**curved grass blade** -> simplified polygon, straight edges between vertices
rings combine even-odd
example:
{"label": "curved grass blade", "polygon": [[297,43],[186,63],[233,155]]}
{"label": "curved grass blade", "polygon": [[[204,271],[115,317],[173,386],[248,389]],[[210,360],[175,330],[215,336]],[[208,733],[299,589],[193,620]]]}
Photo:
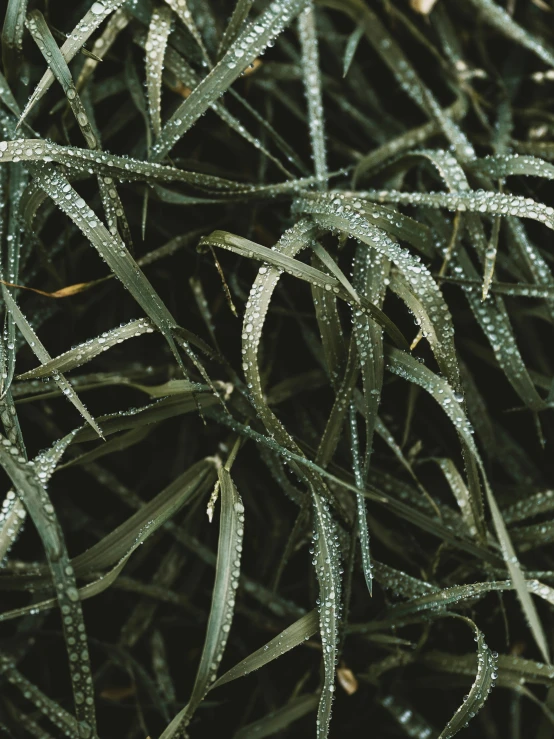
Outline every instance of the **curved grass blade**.
{"label": "curved grass blade", "polygon": [[440,734],[439,739],[449,739],[459,732],[476,714],[483,706],[493,686],[497,675],[496,671],[497,667],[495,659],[485,641],[482,633],[473,622],[468,619],[461,617],[475,630],[477,644],[477,671],[474,682],[465,700]]}
{"label": "curved grass blade", "polygon": [[164,731],[160,739],[169,739],[183,732],[201,702],[216,679],[217,670],[225,649],[233,618],[235,595],[239,580],[244,520],[244,508],[239,494],[232,480],[228,468],[219,468],[218,475],[221,493],[221,513],[216,572],[211,605],[204,646],[192,693],[188,703]]}
{"label": "curved grass blade", "polygon": [[68,654],[76,715],[81,735],[86,738],[96,734],[94,700],[89,653],[86,641],[77,642],[75,634],[79,632],[85,633],[82,610],[73,569],[71,565],[60,526],[42,480],[48,480],[50,465],[29,466],[22,456],[10,453],[11,443],[5,437],[0,445],[0,463],[12,481],[31,517],[44,546],[59,606],[64,616],[62,620],[66,649]]}
{"label": "curved grass blade", "polygon": [[23,45],[23,37],[25,25],[25,18],[28,0],[8,0],[7,7],[5,13],[1,39],[2,45],[2,58],[4,71],[8,79],[15,79],[17,68]]}
{"label": "curved grass blade", "polygon": [[[371,225],[364,216],[360,201],[356,199],[351,200],[338,193],[331,193],[300,201],[296,205],[304,214],[309,214],[320,227],[331,230],[338,230],[360,240],[394,263],[409,281],[412,291],[425,301],[425,306],[435,328],[435,335],[441,337],[441,341],[434,342],[432,347],[440,367],[456,388],[460,385],[459,372],[453,341],[453,328],[450,313],[436,283],[427,269],[418,258],[414,257],[383,231]],[[347,203],[350,207],[348,212],[344,209]]]}
{"label": "curved grass blade", "polygon": [[[257,259],[287,272],[293,276],[334,293],[348,302],[353,302],[351,291],[347,291],[337,278],[326,274],[289,256],[265,247],[243,238],[223,231],[215,231],[209,236],[203,237],[200,242],[200,247],[209,246],[216,246],[248,257]],[[406,346],[406,341],[400,332],[388,317],[368,300],[360,298],[360,308],[380,324],[397,344],[401,346]],[[305,230],[307,225],[301,222],[300,226]]]}

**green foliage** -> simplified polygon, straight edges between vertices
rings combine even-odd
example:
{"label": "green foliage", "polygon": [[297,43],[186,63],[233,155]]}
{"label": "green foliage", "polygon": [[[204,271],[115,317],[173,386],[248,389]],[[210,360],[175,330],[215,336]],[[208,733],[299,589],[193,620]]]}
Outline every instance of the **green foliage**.
{"label": "green foliage", "polygon": [[552,249],[554,133],[550,89],[554,76],[551,1],[237,0],[9,0],[2,5],[0,96],[0,458],[5,494],[0,514],[0,733],[6,737],[141,738],[306,736],[447,739],[456,735],[546,739],[553,735],[554,495],[552,490],[554,266]]}

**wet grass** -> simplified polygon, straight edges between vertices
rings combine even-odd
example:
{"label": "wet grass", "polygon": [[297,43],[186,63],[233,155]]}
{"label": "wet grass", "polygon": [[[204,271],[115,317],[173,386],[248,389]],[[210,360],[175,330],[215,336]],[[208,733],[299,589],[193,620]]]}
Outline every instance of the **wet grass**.
{"label": "wet grass", "polygon": [[552,450],[554,280],[552,270],[554,125],[550,110],[554,63],[552,2],[336,0],[237,0],[106,0],[79,2],[9,0],[2,8],[2,73],[0,77],[0,283],[4,325],[0,338],[0,457],[5,495],[0,516],[0,732],[5,737],[137,738],[306,736],[447,739],[459,732],[485,739],[554,736],[554,669],[551,664],[554,596]]}

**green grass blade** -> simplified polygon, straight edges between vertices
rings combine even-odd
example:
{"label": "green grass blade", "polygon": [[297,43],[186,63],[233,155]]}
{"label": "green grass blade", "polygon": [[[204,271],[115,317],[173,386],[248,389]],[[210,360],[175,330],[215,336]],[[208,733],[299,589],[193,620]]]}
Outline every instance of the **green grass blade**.
{"label": "green grass blade", "polygon": [[496,675],[496,662],[491,651],[485,642],[482,632],[468,619],[464,619],[472,626],[476,634],[477,644],[477,671],[474,682],[464,702],[453,716],[440,734],[439,739],[449,739],[459,732],[483,706],[494,683]]}
{"label": "green grass blade", "polygon": [[151,124],[154,136],[158,136],[161,130],[161,107],[162,75],[164,64],[164,58],[171,28],[171,9],[165,5],[153,10],[146,43],[146,75],[147,91]]}
{"label": "green grass blade", "polygon": [[285,629],[276,637],[262,647],[251,654],[221,676],[212,686],[212,690],[234,680],[247,675],[273,661],[288,651],[298,646],[317,632],[319,620],[317,610],[312,610]]}
{"label": "green grass blade", "polygon": [[161,739],[168,739],[183,731],[215,680],[217,672],[228,638],[233,618],[235,595],[238,584],[244,527],[244,508],[239,494],[226,467],[218,470],[221,495],[221,510],[217,565],[210,612],[204,646],[192,693],[187,706],[180,712],[163,733]]}
{"label": "green grass blade", "polygon": [[[88,39],[107,17],[121,6],[125,0],[99,0],[92,4],[88,11],[69,35],[61,48],[61,52],[66,62],[71,61]],[[49,69],[44,74],[24,109],[20,117],[18,125],[21,125],[33,107],[44,95],[55,80],[54,73]]]}

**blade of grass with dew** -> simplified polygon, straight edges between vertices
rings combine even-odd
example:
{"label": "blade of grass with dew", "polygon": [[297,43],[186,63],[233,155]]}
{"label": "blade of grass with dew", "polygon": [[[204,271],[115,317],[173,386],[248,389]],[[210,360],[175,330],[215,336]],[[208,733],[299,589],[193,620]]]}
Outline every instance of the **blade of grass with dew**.
{"label": "blade of grass with dew", "polygon": [[361,39],[364,34],[364,30],[362,26],[357,26],[349,37],[345,48],[343,66],[343,77],[347,76],[349,70],[355,55]]}
{"label": "blade of grass with dew", "polygon": [[167,6],[161,6],[153,10],[145,46],[146,52],[146,79],[149,110],[152,129],[155,137],[159,136],[161,129],[161,108],[162,76],[164,64],[164,58],[171,28],[171,9]]}
{"label": "blade of grass with dew", "polygon": [[26,25],[54,76],[62,87],[68,103],[74,114],[76,120],[88,146],[94,150],[97,146],[97,142],[90,125],[85,109],[77,92],[69,69],[65,60],[54,39],[42,13],[38,10],[34,10],[27,17]]}
{"label": "blade of grass with dew", "polygon": [[[339,313],[336,296],[333,292],[311,284],[312,301],[314,306],[323,353],[325,366],[333,388],[337,387],[344,369],[346,361],[346,351],[342,325]],[[314,268],[322,268],[322,272],[326,271],[324,266],[314,253],[310,262]]]}
{"label": "blade of grass with dew", "polygon": [[449,485],[470,533],[477,534],[477,527],[472,506],[471,496],[463,478],[456,467],[452,459],[448,458],[437,458],[433,460],[437,463]]}
{"label": "blade of grass with dew", "polygon": [[228,638],[233,618],[235,594],[239,582],[240,566],[244,528],[244,508],[239,494],[232,480],[228,469],[221,467],[218,472],[221,495],[221,505],[220,528],[215,581],[212,596],[212,600],[204,645],[200,662],[191,696],[185,708],[176,716],[163,733],[160,739],[168,739],[181,733],[186,727],[216,678],[217,672]]}
{"label": "blade of grass with dew", "polygon": [[[61,52],[66,62],[70,62],[94,32],[109,15],[115,11],[123,4],[124,0],[100,0],[95,2],[69,35],[61,48]],[[17,124],[20,126],[32,108],[47,91],[56,78],[49,68],[44,74],[24,109]]]}
{"label": "blade of grass with dew", "polygon": [[[9,165],[9,207],[7,223],[7,265],[6,276],[8,282],[17,283],[19,278],[21,248],[22,244],[20,221],[20,210],[23,199],[24,190],[28,181],[28,177],[22,165],[18,163]],[[5,319],[7,323],[4,334],[3,357],[6,366],[0,379],[0,386],[2,395],[10,388],[15,370],[15,322],[12,313],[8,312]],[[0,267],[0,278],[4,279],[4,269]]]}
{"label": "blade of grass with dew", "polygon": [[82,727],[72,715],[45,694],[35,685],[26,678],[17,668],[14,660],[4,653],[0,653],[0,674],[11,684],[27,697],[40,712],[44,716],[66,736],[72,738],[81,736]]}
{"label": "blade of grass with dew", "polygon": [[465,700],[440,734],[439,739],[449,739],[459,732],[476,714],[483,706],[494,684],[497,666],[496,661],[490,649],[485,642],[483,634],[471,620],[459,616],[475,630],[477,645],[477,671],[474,682]]}
{"label": "blade of grass with dew", "polygon": [[[537,392],[518,348],[505,306],[500,295],[490,296],[486,302],[482,302],[476,291],[465,291],[465,295],[476,318],[492,347],[496,358],[506,377],[524,403],[533,410],[541,410],[544,406],[544,401]],[[469,255],[460,247],[454,262],[461,265],[464,273],[473,279],[477,279],[478,275],[470,260]],[[499,343],[496,339],[500,335],[503,340]]]}
{"label": "blade of grass with dew", "polygon": [[[367,479],[373,447],[373,439],[380,400],[384,372],[383,335],[379,326],[355,309],[353,309],[353,332],[360,361],[363,387],[363,412],[365,423],[365,449],[362,456],[359,446],[359,441],[355,401],[350,404],[350,422],[354,478],[358,489],[363,489]],[[389,261],[381,255],[371,255],[369,251],[358,244],[355,253],[353,263],[354,286],[375,305],[382,307],[385,295],[390,265]],[[373,575],[370,551],[370,540],[368,527],[366,505],[363,495],[357,492],[356,497],[357,518],[361,549],[362,565],[368,590],[371,596]]]}
{"label": "blade of grass with dew", "polygon": [[327,164],[321,82],[315,13],[313,2],[309,1],[305,8],[300,12],[298,22],[299,33],[302,55],[302,65],[305,93],[308,105],[308,115],[311,145],[316,177],[320,185],[327,182]]}
{"label": "blade of grass with dew", "polygon": [[109,349],[129,339],[147,333],[153,333],[155,329],[155,324],[147,318],[141,318],[105,332],[94,339],[89,340],[58,356],[45,362],[38,367],[16,376],[18,380],[27,380],[48,377],[56,373],[69,371],[85,364]]}
{"label": "blade of grass with dew", "polygon": [[412,286],[412,290],[417,291],[421,300],[425,299],[425,305],[429,315],[433,315],[436,335],[441,337],[441,341],[432,346],[439,365],[455,386],[459,386],[459,372],[453,342],[453,330],[451,316],[438,287],[428,270],[418,258],[413,256],[380,229],[375,228],[363,217],[356,200],[350,205],[352,214],[344,213],[336,215],[338,209],[346,201],[340,193],[330,193],[317,198],[298,201],[296,207],[312,217],[319,226],[325,229],[341,231],[363,242],[393,262],[401,272],[406,274]]}
{"label": "blade of grass with dew", "polygon": [[60,609],[64,615],[63,624],[64,636],[72,682],[76,716],[82,737],[93,737],[96,733],[94,700],[89,653],[85,638],[76,648],[74,635],[77,630],[85,633],[82,610],[76,585],[75,575],[71,566],[60,525],[43,483],[41,479],[48,480],[50,465],[43,467],[39,464],[37,468],[28,466],[23,457],[10,454],[11,443],[5,438],[0,446],[0,463],[10,478],[23,501],[42,541],[47,558]]}
{"label": "blade of grass with dew", "polygon": [[461,191],[447,193],[431,192],[403,192],[395,190],[360,191],[355,195],[361,199],[366,199],[380,203],[386,202],[435,208],[443,208],[453,212],[488,213],[492,215],[512,215],[521,218],[529,218],[545,225],[550,229],[554,229],[554,211],[551,207],[532,199],[517,195],[493,192],[489,190],[481,190]]}
{"label": "blade of grass with dew", "polygon": [[8,0],[1,37],[2,49],[2,58],[4,70],[8,79],[14,79],[21,56],[23,45],[23,38],[25,23],[25,18],[28,0]]}
{"label": "blade of grass with dew", "polygon": [[167,4],[179,18],[185,26],[198,46],[202,54],[203,59],[206,63],[209,62],[209,56],[203,41],[202,37],[195,21],[193,15],[188,6],[187,0],[164,0]]}
{"label": "blade of grass with dew", "polygon": [[483,273],[482,300],[485,301],[488,296],[493,278],[496,262],[501,222],[500,216],[494,218],[490,237],[487,249],[485,253],[485,259]]}
{"label": "blade of grass with dew", "polygon": [[314,511],[313,515],[314,523],[313,545],[314,549],[314,565],[319,585],[320,599],[319,609],[321,642],[323,651],[324,679],[319,703],[316,730],[318,739],[324,739],[328,737],[335,686],[335,668],[338,650],[338,627],[341,615],[341,566],[340,547],[337,540],[335,523],[325,502],[316,491],[312,490]]}
{"label": "blade of grass with dew", "polygon": [[264,51],[268,44],[287,26],[306,4],[308,0],[284,0],[284,2],[271,4],[256,20],[251,22],[239,35],[226,54],[177,109],[162,129],[160,136],[153,148],[153,159],[157,161],[164,158],[177,142],[219,96],[224,93],[248,66]]}
{"label": "blade of grass with dew", "polygon": [[223,34],[218,49],[217,54],[218,60],[226,53],[240,32],[247,18],[253,4],[253,0],[237,0],[235,7]]}
{"label": "blade of grass with dew", "polygon": [[554,490],[548,489],[524,498],[502,509],[502,515],[504,520],[507,525],[520,522],[532,517],[554,511]]}
{"label": "blade of grass with dew", "polygon": [[76,88],[79,92],[88,80],[93,74],[99,64],[98,59],[104,57],[109,51],[115,42],[120,33],[126,28],[130,20],[130,17],[125,8],[119,8],[109,18],[100,36],[95,39],[92,50],[97,59],[87,58],[79,74],[76,84]]}

